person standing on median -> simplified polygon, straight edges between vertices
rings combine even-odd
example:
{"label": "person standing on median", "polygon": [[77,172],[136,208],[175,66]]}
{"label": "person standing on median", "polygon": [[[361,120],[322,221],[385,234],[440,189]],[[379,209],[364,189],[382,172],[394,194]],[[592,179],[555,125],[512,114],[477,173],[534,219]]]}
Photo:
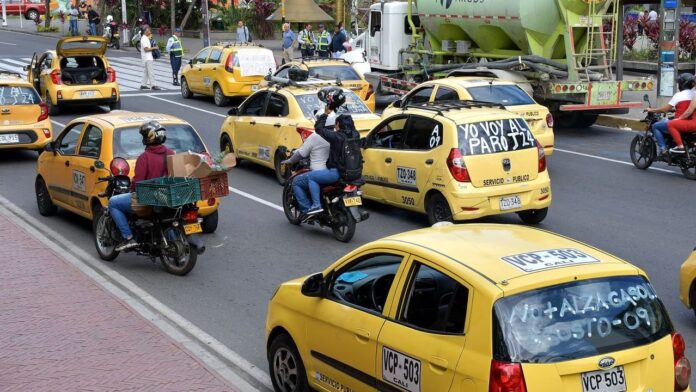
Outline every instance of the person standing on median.
{"label": "person standing on median", "polygon": [[290,23],[284,23],[282,27],[283,29],[283,41],[282,45],[283,55],[282,63],[290,62],[293,60],[294,54],[293,46],[295,45],[295,36],[294,32],[290,28]]}
{"label": "person standing on median", "polygon": [[152,45],[152,32],[150,27],[146,25],[141,41],[141,58],[144,67],[143,72],[143,76],[140,88],[142,90],[150,89],[155,90],[161,90],[161,88],[157,86],[154,73],[154,60],[152,52],[158,49],[156,42]]}
{"label": "person standing on median", "polygon": [[180,28],[176,28],[173,34],[169,39],[167,43],[166,50],[170,56],[170,62],[172,69],[173,76],[173,80],[172,84],[175,86],[179,86],[178,76],[182,61],[184,50],[181,42],[179,38],[181,35],[182,30]]}
{"label": "person standing on median", "polygon": [[100,18],[98,13],[93,9],[91,5],[90,5],[86,8],[88,9],[87,13],[90,30],[92,36],[96,36],[97,34],[97,26],[100,22]]}
{"label": "person standing on median", "polygon": [[316,44],[317,55],[321,58],[329,58],[329,48],[331,41],[331,37],[328,32],[325,28],[324,24],[319,24],[319,30],[317,36],[317,46]]}
{"label": "person standing on median", "polygon": [[306,24],[305,29],[300,32],[298,38],[303,60],[305,58],[310,58],[314,56],[315,43],[316,41],[314,34],[312,31],[312,24]]}
{"label": "person standing on median", "polygon": [[251,37],[248,28],[241,19],[239,22],[238,20],[238,26],[236,32],[236,39],[237,43],[246,43],[251,42]]}

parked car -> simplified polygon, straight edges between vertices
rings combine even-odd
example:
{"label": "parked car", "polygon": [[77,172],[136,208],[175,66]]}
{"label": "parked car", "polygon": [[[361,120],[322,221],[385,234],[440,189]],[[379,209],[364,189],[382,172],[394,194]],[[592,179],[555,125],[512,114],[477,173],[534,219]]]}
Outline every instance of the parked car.
{"label": "parked car", "polygon": [[25,19],[34,20],[40,15],[46,15],[46,10],[45,3],[41,0],[6,0],[6,11],[7,15],[24,15]]}

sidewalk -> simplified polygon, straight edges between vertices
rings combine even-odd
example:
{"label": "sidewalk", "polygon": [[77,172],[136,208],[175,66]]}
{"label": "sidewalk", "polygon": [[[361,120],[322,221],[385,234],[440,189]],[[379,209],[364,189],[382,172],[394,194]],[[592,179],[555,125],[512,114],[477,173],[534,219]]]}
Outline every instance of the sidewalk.
{"label": "sidewalk", "polygon": [[4,260],[0,277],[0,390],[27,391],[129,390],[166,391],[238,391],[214,372],[115,297],[107,292],[8,218],[4,209],[0,206],[0,259]]}

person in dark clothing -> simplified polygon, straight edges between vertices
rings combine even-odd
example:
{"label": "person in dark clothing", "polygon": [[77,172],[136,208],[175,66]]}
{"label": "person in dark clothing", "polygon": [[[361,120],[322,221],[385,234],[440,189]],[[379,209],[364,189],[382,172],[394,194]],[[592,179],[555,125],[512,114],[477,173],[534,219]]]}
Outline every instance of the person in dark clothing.
{"label": "person in dark clothing", "polygon": [[100,17],[98,13],[93,9],[91,5],[90,5],[86,8],[88,9],[87,14],[89,24],[90,28],[90,32],[92,36],[96,36],[97,34],[97,26],[100,22]]}
{"label": "person in dark clothing", "polygon": [[114,222],[121,233],[123,240],[114,250],[121,251],[133,248],[139,245],[134,238],[128,223],[128,217],[133,214],[132,201],[132,194],[135,190],[135,185],[140,181],[161,177],[168,175],[168,170],[166,164],[166,156],[170,155],[174,155],[174,151],[163,145],[166,140],[166,130],[158,121],[149,121],[142,124],[140,130],[142,137],[142,141],[145,146],[145,150],[137,159],[135,166],[135,174],[131,182],[131,193],[122,194],[114,196],[109,199],[109,210]]}
{"label": "person in dark clothing", "polygon": [[330,49],[333,58],[340,58],[341,55],[345,53],[344,42],[346,41],[346,37],[344,33],[343,33],[340,28],[338,24],[334,29],[334,33],[331,40]]}

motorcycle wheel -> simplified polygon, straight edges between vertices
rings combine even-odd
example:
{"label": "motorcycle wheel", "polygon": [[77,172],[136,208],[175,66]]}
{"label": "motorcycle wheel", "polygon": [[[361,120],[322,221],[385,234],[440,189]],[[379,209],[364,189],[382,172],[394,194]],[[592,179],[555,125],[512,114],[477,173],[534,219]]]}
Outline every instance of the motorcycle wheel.
{"label": "motorcycle wheel", "polygon": [[338,208],[334,211],[335,213],[335,217],[336,222],[331,226],[334,236],[336,239],[342,242],[349,242],[353,237],[355,233],[356,223],[349,211],[345,208]]}
{"label": "motorcycle wheel", "polygon": [[296,225],[300,225],[301,221],[301,213],[296,203],[293,191],[291,182],[290,181],[284,185],[283,192],[283,207],[286,217],[291,224]]}
{"label": "motorcycle wheel", "polygon": [[112,261],[120,254],[115,249],[118,240],[114,240],[114,235],[117,231],[115,224],[110,216],[104,213],[104,209],[99,206],[94,209],[93,218],[93,231],[95,247],[101,259],[108,261]]}
{"label": "motorcycle wheel", "polygon": [[654,160],[656,155],[656,147],[655,143],[652,139],[641,134],[642,135],[636,135],[631,142],[630,147],[630,158],[635,167],[639,169],[644,170],[650,167]]}
{"label": "motorcycle wheel", "polygon": [[120,42],[117,38],[114,42],[114,45],[115,49],[119,50],[120,48]]}
{"label": "motorcycle wheel", "polygon": [[684,177],[690,180],[696,180],[696,147],[692,147],[689,151],[689,154],[691,158],[691,162],[685,167],[681,167],[681,170]]}
{"label": "motorcycle wheel", "polygon": [[172,241],[168,241],[169,249],[164,249],[163,253],[160,257],[163,265],[166,271],[171,274],[179,276],[187,275],[195,266],[197,259],[197,252],[195,248],[190,245],[182,227],[174,228],[170,229],[174,230],[176,238]]}

